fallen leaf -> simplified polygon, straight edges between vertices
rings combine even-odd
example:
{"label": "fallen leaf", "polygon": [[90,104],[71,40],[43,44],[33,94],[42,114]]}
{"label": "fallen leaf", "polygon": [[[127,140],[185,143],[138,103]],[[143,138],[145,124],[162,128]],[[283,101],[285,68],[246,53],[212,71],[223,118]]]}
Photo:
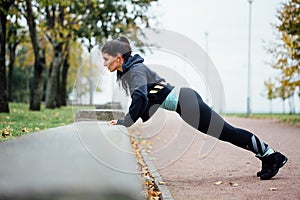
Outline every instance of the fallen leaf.
{"label": "fallen leaf", "polygon": [[[153,175],[150,172],[143,158],[142,153],[142,152],[149,151],[150,148],[147,147],[151,147],[152,143],[151,141],[137,141],[135,137],[134,138],[133,133],[131,133],[131,137],[130,138],[132,147],[137,159],[137,164],[139,165],[140,169],[140,174],[142,178],[143,180],[144,178],[144,186],[146,194],[145,195],[149,197],[146,199],[153,200],[160,200],[162,194],[159,190],[155,183]],[[158,184],[162,184],[164,182],[162,182]],[[144,148],[141,147],[144,146]]]}
{"label": "fallen leaf", "polygon": [[27,132],[29,132],[27,128],[25,127],[20,130],[23,132],[29,133]]}
{"label": "fallen leaf", "polygon": [[229,183],[231,187],[237,187],[238,185],[238,183],[231,182]]}
{"label": "fallen leaf", "polygon": [[219,185],[223,183],[222,181],[218,181],[213,184],[218,185]]}
{"label": "fallen leaf", "polygon": [[274,187],[273,188],[269,188],[269,191],[277,191],[278,189]]}
{"label": "fallen leaf", "polygon": [[159,197],[150,197],[150,200],[159,200],[161,198]]}
{"label": "fallen leaf", "polygon": [[152,197],[159,197],[162,193],[158,191],[151,190],[149,193],[149,196]]}
{"label": "fallen leaf", "polygon": [[149,176],[144,176],[146,182],[152,182],[154,180]]}
{"label": "fallen leaf", "polygon": [[166,183],[162,181],[158,182],[159,185],[165,185]]}
{"label": "fallen leaf", "polygon": [[4,138],[8,136],[9,136],[9,132],[6,131],[6,129],[2,129],[4,130],[1,130],[2,134],[2,138],[3,136]]}
{"label": "fallen leaf", "polygon": [[146,145],[150,146],[154,143],[153,142],[148,140],[147,142],[146,140]]}
{"label": "fallen leaf", "polygon": [[1,131],[2,137],[6,138],[4,137],[11,136],[13,132],[13,131],[10,127],[9,125],[7,128],[6,126],[6,128],[1,130],[0,133]]}

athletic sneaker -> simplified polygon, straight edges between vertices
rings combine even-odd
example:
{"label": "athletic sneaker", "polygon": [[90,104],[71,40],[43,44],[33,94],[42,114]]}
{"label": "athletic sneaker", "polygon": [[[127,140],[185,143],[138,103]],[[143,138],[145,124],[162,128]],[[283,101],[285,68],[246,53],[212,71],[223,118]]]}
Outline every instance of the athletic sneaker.
{"label": "athletic sneaker", "polygon": [[280,168],[284,166],[288,159],[285,156],[278,152],[275,152],[265,157],[258,158],[262,161],[262,170],[256,174],[258,175],[256,176],[260,177],[261,180],[268,180],[275,176],[278,172]]}

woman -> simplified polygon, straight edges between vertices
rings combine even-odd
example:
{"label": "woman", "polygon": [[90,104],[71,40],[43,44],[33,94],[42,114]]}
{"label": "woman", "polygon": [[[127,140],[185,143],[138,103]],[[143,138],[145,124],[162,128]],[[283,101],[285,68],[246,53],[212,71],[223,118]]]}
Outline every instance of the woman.
{"label": "woman", "polygon": [[[105,66],[112,72],[117,71],[117,79],[122,85],[127,94],[130,93],[132,100],[129,111],[123,119],[113,120],[108,123],[111,125],[122,125],[128,127],[132,125],[141,117],[144,122],[148,120],[155,112],[160,107],[177,112],[185,122],[200,131],[242,148],[253,152],[262,162],[262,170],[256,174],[262,180],[266,180],[270,179],[276,175],[281,167],[286,163],[288,159],[280,153],[275,151],[251,132],[238,128],[232,126],[226,122],[215,112],[208,106],[204,102],[197,92],[189,88],[176,88],[168,83],[156,73],[143,64],[144,59],[137,54],[132,56],[130,44],[126,37],[121,36],[117,39],[108,42],[103,46],[102,51]],[[218,130],[217,126],[221,127]]]}

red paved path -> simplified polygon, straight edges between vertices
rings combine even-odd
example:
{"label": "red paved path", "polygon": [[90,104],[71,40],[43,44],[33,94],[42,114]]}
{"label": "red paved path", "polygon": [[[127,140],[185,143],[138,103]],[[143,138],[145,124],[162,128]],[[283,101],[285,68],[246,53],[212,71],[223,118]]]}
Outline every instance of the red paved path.
{"label": "red paved path", "polygon": [[[215,140],[194,130],[180,120],[178,116],[170,113],[159,111],[153,120],[145,124],[140,125],[140,132],[153,142],[153,147],[149,156],[153,157],[154,163],[159,170],[160,174],[166,183],[175,200],[228,199],[300,199],[300,128],[281,124],[273,120],[239,119],[241,118],[226,118],[227,121],[236,126],[250,130],[273,148],[285,154],[289,159],[288,163],[282,168],[277,176],[271,180],[265,181],[258,180],[255,173],[261,169],[261,163],[252,153],[239,148],[227,143]],[[221,181],[223,182],[218,185],[214,183]],[[236,185],[234,188],[232,184]]]}

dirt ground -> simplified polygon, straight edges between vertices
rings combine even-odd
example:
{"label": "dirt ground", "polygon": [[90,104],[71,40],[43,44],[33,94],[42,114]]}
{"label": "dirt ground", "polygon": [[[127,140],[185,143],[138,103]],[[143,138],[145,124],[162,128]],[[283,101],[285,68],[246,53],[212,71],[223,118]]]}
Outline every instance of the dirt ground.
{"label": "dirt ground", "polygon": [[234,146],[228,143],[216,140],[193,129],[181,121],[178,116],[168,112],[158,112],[157,117],[138,128],[145,138],[153,143],[152,149],[149,151],[149,155],[152,159],[159,172],[175,200],[230,199],[289,199],[300,199],[300,134],[300,127],[293,127],[279,123],[273,120],[264,120],[233,118],[225,118],[228,122],[235,126],[249,130],[255,134],[272,148],[285,154],[289,159],[287,163],[272,180],[261,181],[256,175],[256,172],[261,170],[261,161],[256,158],[253,153]]}

